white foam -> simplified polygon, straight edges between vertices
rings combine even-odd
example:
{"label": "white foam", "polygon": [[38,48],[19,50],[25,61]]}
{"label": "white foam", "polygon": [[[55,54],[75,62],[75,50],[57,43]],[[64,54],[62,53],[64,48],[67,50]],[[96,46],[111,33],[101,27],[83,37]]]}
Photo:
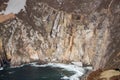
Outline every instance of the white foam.
{"label": "white foam", "polygon": [[21,9],[25,10],[24,6],[26,5],[26,0],[9,0],[8,4],[7,2],[7,7],[5,11],[0,12],[0,14],[7,14],[12,13],[16,14],[20,12],[20,10],[23,10]]}
{"label": "white foam", "polygon": [[88,67],[84,67],[84,69],[90,70],[94,69],[90,66],[86,66]]}
{"label": "white foam", "polygon": [[12,71],[7,73],[12,74],[16,71]]}
{"label": "white foam", "polygon": [[66,76],[65,76],[60,79],[64,79],[68,80],[70,78]]}
{"label": "white foam", "polygon": [[29,65],[27,64],[22,64],[24,65],[14,66],[10,66],[10,68],[20,68],[26,65]]}
{"label": "white foam", "polygon": [[62,77],[62,79],[76,80],[79,80],[79,76],[80,78],[84,73],[85,75],[86,69],[90,69],[88,68],[92,69],[90,67],[86,68],[74,65],[70,64],[54,63],[50,63],[42,65],[38,65],[35,63],[31,63],[31,66],[40,67],[48,67],[46,66],[55,67],[62,68],[68,71],[76,72],[75,73],[75,74],[69,77],[67,76]]}
{"label": "white foam", "polygon": [[3,70],[3,67],[1,67],[0,70]]}

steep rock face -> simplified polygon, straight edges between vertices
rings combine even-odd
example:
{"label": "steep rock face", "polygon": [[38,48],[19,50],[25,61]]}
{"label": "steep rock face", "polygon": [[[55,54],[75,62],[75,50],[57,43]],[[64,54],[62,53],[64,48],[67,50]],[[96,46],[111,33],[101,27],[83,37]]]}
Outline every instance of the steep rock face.
{"label": "steep rock face", "polygon": [[53,4],[50,0],[27,0],[26,7],[25,5],[26,10],[22,11],[18,14],[16,14],[16,18],[12,20],[7,21],[4,23],[0,24],[0,35],[2,39],[2,42],[4,46],[2,46],[7,55],[7,59],[10,60],[11,65],[20,65],[21,63],[25,63],[33,61],[56,62],[63,62],[80,61],[84,63],[84,64],[88,64],[93,65],[95,69],[102,68],[110,68],[114,67],[116,68],[120,67],[119,54],[120,50],[119,46],[120,40],[120,34],[119,36],[120,30],[120,1],[118,0],[70,0],[72,1],[66,0],[57,0],[53,0]]}

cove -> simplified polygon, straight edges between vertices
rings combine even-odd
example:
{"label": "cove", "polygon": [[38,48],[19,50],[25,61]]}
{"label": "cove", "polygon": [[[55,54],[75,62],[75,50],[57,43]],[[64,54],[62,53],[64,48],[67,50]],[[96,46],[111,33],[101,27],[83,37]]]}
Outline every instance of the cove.
{"label": "cove", "polygon": [[5,69],[1,70],[0,71],[0,80],[79,80],[79,77],[83,75],[89,68],[85,67],[87,68],[84,67],[84,68],[69,64],[52,63],[41,65],[40,65],[37,63],[29,63],[31,64],[24,65],[20,67],[10,68]]}

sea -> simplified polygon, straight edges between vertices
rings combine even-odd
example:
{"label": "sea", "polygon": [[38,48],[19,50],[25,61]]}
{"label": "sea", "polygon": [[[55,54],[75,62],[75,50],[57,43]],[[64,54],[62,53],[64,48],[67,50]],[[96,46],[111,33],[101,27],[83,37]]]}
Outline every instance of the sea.
{"label": "sea", "polygon": [[87,71],[92,70],[92,67],[91,66],[83,67],[78,66],[71,64],[54,63],[50,63],[42,65],[41,65],[36,62],[35,63],[31,63],[19,66],[18,68],[18,66],[14,67],[2,68],[0,70],[0,80],[80,80],[80,77],[84,75]]}

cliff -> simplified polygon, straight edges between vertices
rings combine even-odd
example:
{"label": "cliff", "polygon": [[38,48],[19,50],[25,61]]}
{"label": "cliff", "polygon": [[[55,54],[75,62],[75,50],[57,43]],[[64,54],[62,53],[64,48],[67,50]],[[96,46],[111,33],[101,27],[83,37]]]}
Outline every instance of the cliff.
{"label": "cliff", "polygon": [[12,66],[30,62],[34,61],[49,62],[63,62],[63,63],[76,61],[79,62],[79,61],[85,63],[83,64],[91,65],[93,66],[95,70],[101,68],[119,68],[120,66],[120,12],[120,1],[118,0],[27,0],[25,8],[25,10],[21,10],[18,14],[14,14],[17,16],[13,19],[11,19],[0,23],[0,32],[1,42],[4,46],[0,46],[3,52],[0,52],[1,55],[5,54],[7,58],[7,60],[4,56],[1,61],[5,60],[11,64]]}

